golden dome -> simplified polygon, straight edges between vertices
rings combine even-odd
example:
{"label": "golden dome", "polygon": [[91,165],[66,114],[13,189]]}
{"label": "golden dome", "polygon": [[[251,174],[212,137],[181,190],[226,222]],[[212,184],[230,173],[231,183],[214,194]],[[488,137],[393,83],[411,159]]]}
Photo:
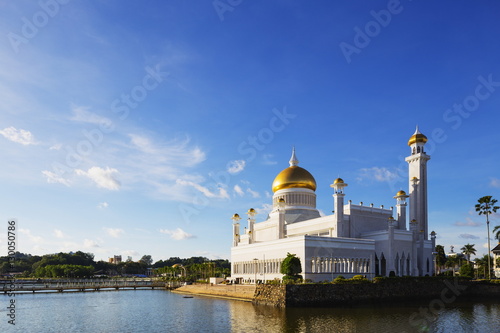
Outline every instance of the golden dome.
{"label": "golden dome", "polygon": [[397,192],[396,196],[406,196],[406,192],[402,190],[401,190]]}
{"label": "golden dome", "polygon": [[426,136],[419,131],[418,126],[415,132],[410,138],[408,142],[408,146],[410,146],[413,144],[418,142],[423,143],[425,144],[428,140]]}
{"label": "golden dome", "polygon": [[314,191],[316,190],[316,182],[313,176],[305,169],[295,165],[292,165],[279,173],[274,180],[272,187],[272,191],[275,192],[282,189],[293,188],[305,188],[310,189]]}
{"label": "golden dome", "polygon": [[345,183],[344,182],[342,178],[338,178],[336,179],[335,179],[333,184]]}

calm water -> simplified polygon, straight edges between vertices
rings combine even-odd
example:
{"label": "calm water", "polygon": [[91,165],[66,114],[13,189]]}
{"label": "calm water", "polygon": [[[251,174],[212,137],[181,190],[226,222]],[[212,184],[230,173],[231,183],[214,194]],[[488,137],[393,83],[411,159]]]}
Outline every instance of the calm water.
{"label": "calm water", "polygon": [[315,308],[299,308],[283,310],[267,307],[255,306],[248,302],[234,301],[203,297],[186,298],[182,295],[160,290],[124,290],[78,293],[26,294],[16,296],[16,324],[15,329],[7,323],[7,309],[9,297],[4,295],[0,296],[0,332],[31,332],[35,333],[52,332],[239,332],[412,332],[500,332],[500,305],[492,301],[482,302],[455,302],[441,310],[435,303],[434,314],[428,311],[426,320],[418,311],[420,307],[429,309],[429,301],[411,305],[378,306],[335,309]]}

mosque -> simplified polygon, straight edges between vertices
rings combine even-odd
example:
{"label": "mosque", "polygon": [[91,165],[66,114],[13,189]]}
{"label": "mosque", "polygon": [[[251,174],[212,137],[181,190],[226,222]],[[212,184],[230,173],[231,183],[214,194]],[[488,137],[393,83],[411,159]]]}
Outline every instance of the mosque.
{"label": "mosque", "polygon": [[[241,233],[238,213],[233,215],[233,242],[231,250],[231,279],[236,283],[255,283],[283,278],[280,272],[281,263],[288,253],[295,254],[301,261],[303,278],[316,282],[330,280],[340,275],[349,278],[355,275],[363,275],[371,279],[376,276],[422,276],[434,274],[433,253],[435,246],[435,232],[428,233],[427,184],[427,162],[430,158],[423,149],[428,137],[420,133],[418,127],[408,142],[411,153],[406,159],[409,165],[409,194],[401,190],[393,197],[396,201],[396,213],[393,217],[393,208],[388,208],[353,204],[351,200],[344,202],[345,190],[348,185],[342,178],[336,178],[331,186],[333,190],[333,214],[322,217],[316,207],[316,181],[308,171],[300,166],[294,149],[289,162],[290,166],[279,173],[272,184],[273,196],[273,207],[266,221],[255,223],[256,211],[252,208],[248,210],[248,224]],[[407,225],[407,208],[409,202],[409,222]]]}

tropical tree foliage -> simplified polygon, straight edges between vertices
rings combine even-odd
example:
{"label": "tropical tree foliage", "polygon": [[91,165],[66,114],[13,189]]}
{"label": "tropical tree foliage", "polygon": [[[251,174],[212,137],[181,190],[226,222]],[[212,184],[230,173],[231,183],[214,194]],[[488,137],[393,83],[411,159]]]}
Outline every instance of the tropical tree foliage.
{"label": "tropical tree foliage", "polygon": [[466,256],[467,262],[470,262],[470,256],[472,255],[476,255],[476,249],[474,248],[475,244],[465,244],[461,249],[462,253]]}
{"label": "tropical tree foliage", "polygon": [[301,273],[302,271],[301,262],[299,258],[294,254],[287,253],[287,257],[283,260],[281,264],[280,273],[286,275],[283,277],[283,281],[295,281],[301,278],[300,272]]}
{"label": "tropical tree foliage", "polygon": [[[491,260],[490,250],[490,246],[489,223],[489,216],[497,211],[500,207],[495,205],[497,202],[497,200],[492,198],[492,196],[485,196],[478,199],[478,204],[475,205],[475,210],[480,215],[486,215],[486,219],[488,232],[488,256]],[[488,264],[488,278],[492,277],[491,276],[491,267],[490,260],[487,260]]]}
{"label": "tropical tree foliage", "polygon": [[446,261],[447,260],[445,252],[444,247],[443,245],[436,245],[435,249],[436,255],[436,260],[437,272],[438,274],[442,272],[440,271],[445,267]]}

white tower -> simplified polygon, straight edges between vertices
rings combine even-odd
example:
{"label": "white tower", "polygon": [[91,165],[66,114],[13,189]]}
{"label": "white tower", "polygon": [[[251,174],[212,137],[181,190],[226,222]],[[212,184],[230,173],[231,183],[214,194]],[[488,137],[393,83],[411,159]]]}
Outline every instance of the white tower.
{"label": "white tower", "polygon": [[336,233],[333,234],[339,237],[349,237],[347,228],[344,222],[344,198],[345,194],[343,189],[348,186],[341,178],[337,178],[330,186],[335,190],[333,195],[334,199],[334,209],[336,229]]}
{"label": "white tower", "polygon": [[425,153],[424,146],[427,141],[427,137],[419,132],[418,125],[415,132],[409,139],[408,144],[411,150],[411,155],[405,159],[409,164],[409,182],[410,220],[417,220],[418,231],[423,233],[426,240],[428,239],[428,220],[427,197],[427,162],[431,157]]}
{"label": "white tower", "polygon": [[393,197],[398,200],[396,205],[397,211],[397,215],[398,229],[405,230],[406,230],[406,205],[407,207],[406,198],[410,197],[403,191],[401,190],[397,192],[397,194]]}

